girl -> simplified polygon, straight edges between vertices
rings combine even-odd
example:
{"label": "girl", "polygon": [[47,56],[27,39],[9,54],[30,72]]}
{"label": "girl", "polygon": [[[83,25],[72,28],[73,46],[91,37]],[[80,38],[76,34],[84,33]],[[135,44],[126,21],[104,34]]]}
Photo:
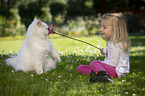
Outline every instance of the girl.
{"label": "girl", "polygon": [[100,82],[113,81],[109,78],[117,78],[123,76],[125,76],[128,72],[129,74],[129,53],[128,53],[130,46],[131,48],[131,43],[129,37],[127,33],[126,21],[125,16],[124,18],[121,14],[115,13],[105,13],[102,18],[100,32],[103,39],[107,41],[107,47],[105,48],[100,49],[101,54],[105,55],[105,60],[103,61],[99,61],[95,60],[90,63],[90,67],[89,65],[80,65],[78,68],[78,72],[82,74],[95,74],[95,76],[90,79],[90,82]]}

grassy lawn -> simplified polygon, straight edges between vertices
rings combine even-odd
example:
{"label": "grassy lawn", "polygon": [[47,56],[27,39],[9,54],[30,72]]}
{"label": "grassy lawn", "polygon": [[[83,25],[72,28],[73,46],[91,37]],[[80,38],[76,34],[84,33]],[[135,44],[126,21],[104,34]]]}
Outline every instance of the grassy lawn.
{"label": "grassy lawn", "polygon": [[[55,48],[60,54],[61,56],[62,62],[57,64],[57,68],[56,69],[46,73],[44,73],[40,75],[35,74],[35,72],[31,72],[25,73],[21,71],[15,72],[13,68],[9,66],[6,66],[4,60],[9,57],[10,54],[14,54],[17,53],[17,52],[20,47],[23,40],[23,38],[19,38],[11,39],[0,38],[0,96],[82,96],[136,96],[144,96],[145,92],[145,72],[144,70],[145,66],[144,62],[145,56],[145,36],[131,36],[132,44],[132,49],[130,52],[130,72],[127,76],[123,78],[114,79],[113,78],[114,82],[102,84],[103,83],[98,83],[90,84],[89,81],[90,77],[86,75],[79,75],[77,69],[79,65],[84,64],[88,64],[93,60],[97,59],[98,60],[103,60],[104,58],[105,57],[101,56],[98,50],[92,47],[87,45],[80,42],[65,38],[50,38],[51,42],[52,41]],[[105,47],[106,42],[102,40],[100,36],[96,36],[92,37],[79,37],[79,39],[89,42],[92,44],[96,45],[97,47],[101,48]]]}

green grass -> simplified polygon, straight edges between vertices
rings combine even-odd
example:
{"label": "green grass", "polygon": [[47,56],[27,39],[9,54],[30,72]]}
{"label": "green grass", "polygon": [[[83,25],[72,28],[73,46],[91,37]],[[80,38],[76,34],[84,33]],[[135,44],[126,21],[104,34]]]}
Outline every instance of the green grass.
{"label": "green grass", "polygon": [[[88,55],[95,54],[99,54],[99,50],[95,49],[96,48],[90,47],[90,46],[80,42],[72,40],[73,39],[63,38],[50,38],[51,42],[52,41],[55,48],[59,53],[64,55],[65,54],[69,54],[67,53],[74,54],[72,53],[86,54],[90,54]],[[17,52],[21,46],[21,44],[23,41],[23,39],[9,39],[11,40],[0,39],[3,42],[0,42],[0,45],[3,45],[1,46],[0,47],[0,54],[4,53],[6,54],[13,53],[17,53]],[[81,37],[78,39],[83,40],[92,44],[96,45],[96,46],[101,48],[103,47],[104,49],[105,45],[105,41],[103,39],[102,40],[100,36],[96,37]]]}
{"label": "green grass", "polygon": [[[77,69],[79,65],[84,64],[89,64],[92,60],[96,59],[99,60],[103,60],[104,58],[105,57],[101,56],[98,50],[85,44],[70,39],[64,38],[50,38],[50,39],[53,43],[53,44],[56,49],[61,55],[62,62],[57,64],[57,68],[56,69],[49,72],[38,75],[34,72],[31,72],[25,73],[21,71],[15,72],[13,68],[9,66],[5,65],[5,64],[4,60],[8,58],[10,53],[11,54],[16,53],[20,47],[23,40],[24,39],[12,39],[8,40],[0,38],[0,92],[0,96],[82,96],[80,95],[87,96],[130,96],[134,95],[139,96],[144,96],[145,92],[145,75],[144,70],[145,66],[144,62],[145,56],[145,36],[131,36],[132,44],[132,50],[130,53],[130,72],[127,76],[123,78],[114,79],[113,78],[114,82],[102,84],[103,83],[98,83],[90,84],[89,81],[90,77],[86,75],[79,75]],[[89,42],[101,48],[105,47],[105,41],[103,41],[100,36],[95,36],[93,37],[79,37],[79,39]]]}

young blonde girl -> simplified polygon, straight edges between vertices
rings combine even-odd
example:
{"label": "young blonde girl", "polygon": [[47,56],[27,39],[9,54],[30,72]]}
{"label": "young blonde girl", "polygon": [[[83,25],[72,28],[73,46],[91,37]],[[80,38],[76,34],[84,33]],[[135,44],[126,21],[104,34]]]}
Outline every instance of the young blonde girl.
{"label": "young blonde girl", "polygon": [[126,21],[125,17],[122,15],[118,13],[105,13],[102,18],[100,32],[103,39],[107,41],[107,47],[105,48],[100,49],[100,51],[104,56],[105,54],[105,60],[103,61],[99,61],[95,60],[90,63],[90,65],[80,65],[78,68],[78,72],[81,74],[95,74],[95,76],[90,79],[90,82],[100,82],[113,81],[109,78],[117,78],[125,75],[129,73],[129,52],[128,52],[131,46],[131,43],[127,32]]}

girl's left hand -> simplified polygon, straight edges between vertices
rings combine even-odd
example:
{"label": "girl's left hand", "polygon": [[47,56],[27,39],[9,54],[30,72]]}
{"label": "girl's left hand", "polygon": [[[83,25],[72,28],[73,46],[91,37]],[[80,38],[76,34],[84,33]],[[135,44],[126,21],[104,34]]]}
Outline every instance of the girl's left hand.
{"label": "girl's left hand", "polygon": [[105,55],[104,51],[103,53],[103,48],[101,48],[100,51],[102,55]]}

